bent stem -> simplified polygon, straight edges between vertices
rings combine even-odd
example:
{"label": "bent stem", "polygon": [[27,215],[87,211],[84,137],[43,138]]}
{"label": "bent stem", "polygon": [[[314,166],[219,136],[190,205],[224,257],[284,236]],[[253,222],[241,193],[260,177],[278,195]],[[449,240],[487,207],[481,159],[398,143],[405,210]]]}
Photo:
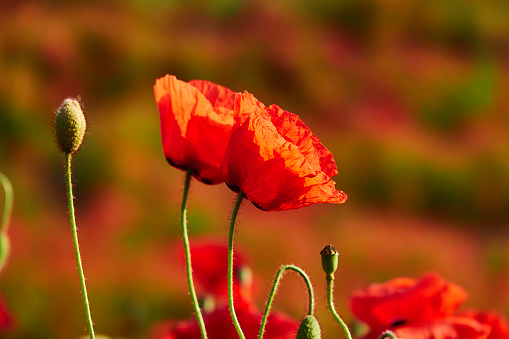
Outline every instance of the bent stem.
{"label": "bent stem", "polygon": [[191,171],[187,171],[185,179],[183,196],[181,208],[181,226],[182,236],[185,254],[186,263],[186,267],[187,281],[192,303],[198,322],[202,339],[207,339],[207,335],[203,318],[199,305],[198,299],[195,290],[192,273],[192,269],[190,248],[188,235],[187,228],[187,203],[190,184],[191,178]]}
{"label": "bent stem", "polygon": [[345,335],[348,339],[352,339],[352,337],[347,326],[339,316],[336,311],[333,304],[333,282],[334,278],[332,277],[327,277],[327,296],[329,308],[331,313],[342,329]]}
{"label": "bent stem", "polygon": [[270,293],[262,320],[259,332],[258,338],[261,339],[263,338],[265,327],[269,312],[280,281],[283,275],[286,270],[292,270],[298,273],[302,277],[306,284],[308,291],[309,300],[308,315],[313,315],[314,307],[314,301],[313,290],[310,279],[304,271],[298,267],[293,265],[283,265],[279,270],[274,280],[271,292]]}
{"label": "bent stem", "polygon": [[391,338],[394,339],[399,339],[393,332],[388,330],[383,333],[382,334],[380,338],[381,339]]}
{"label": "bent stem", "polygon": [[93,324],[91,317],[89,302],[86,287],[85,279],[82,266],[80,253],[79,248],[77,232],[74,209],[73,200],[71,173],[71,153],[66,153],[66,169],[65,167],[66,174],[67,190],[69,209],[70,219],[72,231],[73,242],[79,277],[80,281],[83,300],[87,321],[87,328],[91,339],[95,339]]}
{"label": "bent stem", "polygon": [[4,194],[4,200],[0,222],[0,272],[2,271],[7,261],[9,253],[9,240],[7,236],[7,229],[12,211],[13,203],[13,195],[12,186],[8,178],[2,173],[0,173],[0,184],[3,188]]}
{"label": "bent stem", "polygon": [[243,333],[237,318],[234,307],[233,298],[233,240],[235,228],[235,224],[238,212],[242,201],[245,195],[241,190],[238,195],[237,199],[232,212],[232,216],[230,222],[229,234],[228,243],[228,301],[230,313],[233,322],[236,329],[237,333],[241,339],[246,339]]}
{"label": "bent stem", "polygon": [[4,200],[1,219],[0,220],[0,232],[6,232],[9,222],[12,211],[13,203],[13,193],[12,186],[8,178],[2,173],[0,173],[0,184],[3,188],[4,192]]}

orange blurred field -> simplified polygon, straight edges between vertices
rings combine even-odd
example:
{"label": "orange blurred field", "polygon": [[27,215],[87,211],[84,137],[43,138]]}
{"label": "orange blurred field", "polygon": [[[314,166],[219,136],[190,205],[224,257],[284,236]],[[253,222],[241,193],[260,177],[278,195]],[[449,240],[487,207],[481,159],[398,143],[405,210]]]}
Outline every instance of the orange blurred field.
{"label": "orange blurred field", "polygon": [[[246,256],[255,274],[257,306],[262,309],[278,266],[292,262],[309,272],[317,294],[317,314],[327,339],[341,335],[326,308],[325,283],[318,252],[331,242],[340,251],[340,268],[336,275],[335,299],[339,313],[350,323],[354,319],[348,309],[348,294],[370,282],[434,271],[469,291],[468,307],[493,309],[509,317],[509,20],[509,3],[504,2],[343,0],[291,1],[144,1],[104,2],[22,1],[0,3],[0,171],[11,179],[15,193],[14,212],[9,229],[12,250],[8,265],[0,276],[0,292],[16,322],[14,330],[0,334],[0,338],[79,338],[86,333],[68,217],[63,161],[53,142],[52,127],[55,111],[66,96],[81,96],[89,126],[84,146],[74,157],[73,171],[80,242],[96,331],[117,338],[146,338],[153,325],[161,320],[190,318],[192,311],[186,290],[185,271],[175,256],[180,245],[179,215],[184,173],[167,165],[160,141],[159,118],[152,87],[156,79],[170,73],[183,80],[206,79],[239,91],[247,90],[267,104],[274,103],[299,115],[334,155],[340,174],[333,179],[349,198],[344,205],[316,205],[289,212],[263,212],[244,201],[235,244]],[[215,237],[226,243],[229,216],[236,195],[225,185],[207,186],[193,180],[188,210],[191,237]],[[305,287],[293,274],[287,274],[273,306],[299,320],[306,313]]]}

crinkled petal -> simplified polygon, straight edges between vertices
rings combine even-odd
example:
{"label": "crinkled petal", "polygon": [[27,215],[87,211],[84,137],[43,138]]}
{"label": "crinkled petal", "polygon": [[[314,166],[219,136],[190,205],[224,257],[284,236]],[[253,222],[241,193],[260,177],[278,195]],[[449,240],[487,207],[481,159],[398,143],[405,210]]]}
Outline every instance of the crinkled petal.
{"label": "crinkled petal", "polygon": [[[341,203],[347,200],[343,192],[335,190],[335,184],[326,173],[335,173],[335,164],[331,154],[319,141],[296,115],[282,110],[275,106],[267,108],[248,93],[237,94],[235,105],[236,122],[232,130],[229,146],[225,155],[223,174],[228,185],[235,190],[241,190],[246,194],[246,198],[262,210],[269,211],[295,209],[315,203]],[[324,164],[326,172],[320,167]],[[316,141],[321,146],[315,147]]]}

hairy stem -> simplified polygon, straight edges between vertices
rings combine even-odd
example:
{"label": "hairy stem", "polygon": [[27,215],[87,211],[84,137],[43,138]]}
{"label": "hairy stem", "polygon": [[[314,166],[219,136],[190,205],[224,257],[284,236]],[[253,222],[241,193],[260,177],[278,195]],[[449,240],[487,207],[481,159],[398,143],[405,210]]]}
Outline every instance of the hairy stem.
{"label": "hairy stem", "polygon": [[352,339],[352,337],[347,326],[339,316],[336,311],[333,304],[333,277],[331,278],[327,277],[327,296],[329,309],[334,318],[338,323],[342,329],[345,335],[348,339]]}
{"label": "hairy stem", "polygon": [[71,171],[71,153],[66,153],[66,169],[65,167],[66,174],[67,190],[69,209],[70,219],[72,231],[73,242],[75,254],[79,277],[81,285],[81,289],[85,310],[87,321],[87,328],[91,339],[95,339],[93,324],[91,317],[89,302],[86,287],[85,279],[82,266],[78,240],[74,209],[72,188]]}
{"label": "hairy stem", "polygon": [[239,209],[242,201],[245,195],[242,191],[240,191],[233,209],[232,216],[230,222],[229,234],[228,243],[228,301],[230,313],[233,322],[236,329],[237,333],[241,339],[246,339],[243,333],[237,318],[234,307],[233,296],[233,241],[235,228],[235,224]]}
{"label": "hairy stem", "polygon": [[298,267],[293,265],[283,265],[279,270],[275,277],[271,291],[268,298],[264,314],[262,320],[259,332],[258,338],[262,339],[265,329],[265,327],[272,303],[277,290],[278,286],[283,274],[287,270],[292,270],[298,273],[302,277],[306,284],[308,291],[309,300],[308,315],[313,315],[314,307],[314,301],[313,290],[310,279],[304,271]]}
{"label": "hairy stem", "polygon": [[207,335],[203,318],[199,305],[198,299],[196,294],[193,280],[190,248],[187,227],[187,203],[190,184],[191,178],[191,171],[187,171],[185,179],[183,196],[181,208],[181,227],[183,243],[185,253],[187,281],[192,303],[198,322],[201,334],[202,339],[207,339]]}

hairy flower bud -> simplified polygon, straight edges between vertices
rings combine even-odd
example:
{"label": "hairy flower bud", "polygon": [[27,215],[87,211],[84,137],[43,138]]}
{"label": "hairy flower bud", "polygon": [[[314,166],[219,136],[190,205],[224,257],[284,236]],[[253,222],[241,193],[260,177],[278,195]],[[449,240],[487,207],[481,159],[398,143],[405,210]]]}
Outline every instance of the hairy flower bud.
{"label": "hairy flower bud", "polygon": [[86,129],[86,121],[82,110],[80,104],[76,99],[69,98],[64,100],[57,112],[55,120],[55,133],[57,145],[60,150],[65,153],[74,153],[81,145]]}
{"label": "hairy flower bud", "polygon": [[299,327],[297,334],[296,339],[321,339],[321,330],[318,322],[316,318],[312,315],[307,315],[302,321]]}
{"label": "hairy flower bud", "polygon": [[322,267],[326,274],[328,279],[334,279],[333,275],[337,269],[338,263],[338,257],[339,253],[338,252],[331,244],[325,246],[323,250],[319,253],[321,254]]}

